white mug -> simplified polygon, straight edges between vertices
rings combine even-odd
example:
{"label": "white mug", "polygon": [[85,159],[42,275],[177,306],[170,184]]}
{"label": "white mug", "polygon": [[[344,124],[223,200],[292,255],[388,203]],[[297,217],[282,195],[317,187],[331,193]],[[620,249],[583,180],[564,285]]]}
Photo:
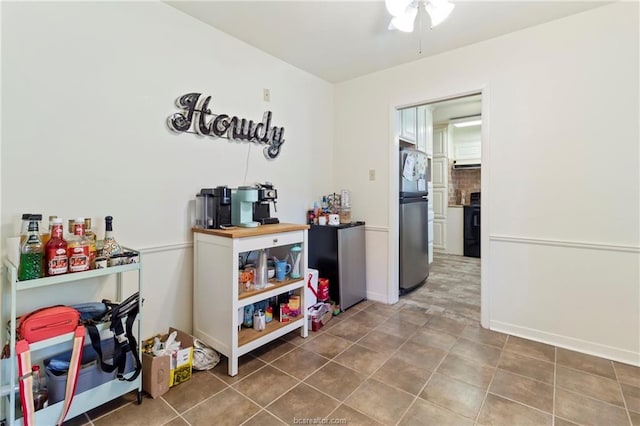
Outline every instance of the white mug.
{"label": "white mug", "polygon": [[325,225],[327,224],[327,220],[326,216],[323,215],[318,218],[318,224],[321,225]]}
{"label": "white mug", "polygon": [[331,225],[339,225],[340,223],[339,215],[337,214],[330,214],[329,217],[328,224]]}

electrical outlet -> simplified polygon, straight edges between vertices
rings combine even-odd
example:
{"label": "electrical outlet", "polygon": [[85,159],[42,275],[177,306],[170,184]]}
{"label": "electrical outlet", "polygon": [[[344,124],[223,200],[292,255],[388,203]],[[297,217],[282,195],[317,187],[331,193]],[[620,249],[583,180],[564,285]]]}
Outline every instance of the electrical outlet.
{"label": "electrical outlet", "polygon": [[270,90],[266,88],[264,89],[263,90],[263,100],[266,102],[270,102]]}
{"label": "electrical outlet", "polygon": [[370,169],[369,172],[369,180],[374,182],[376,173],[375,169]]}

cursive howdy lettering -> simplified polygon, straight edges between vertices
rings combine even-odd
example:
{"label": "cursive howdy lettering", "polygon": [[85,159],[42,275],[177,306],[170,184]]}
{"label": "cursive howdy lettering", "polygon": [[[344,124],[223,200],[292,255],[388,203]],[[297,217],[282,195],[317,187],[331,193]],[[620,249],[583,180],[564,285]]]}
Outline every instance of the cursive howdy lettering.
{"label": "cursive howdy lettering", "polygon": [[195,133],[205,136],[227,138],[231,140],[244,141],[265,145],[264,154],[268,159],[274,159],[279,155],[284,139],[284,127],[271,126],[272,111],[265,111],[262,121],[257,123],[252,120],[224,114],[213,114],[209,108],[211,96],[204,97],[199,93],[188,93],[177,99],[176,104],[183,111],[172,114],[168,119],[168,126],[172,131],[180,133],[184,132]]}

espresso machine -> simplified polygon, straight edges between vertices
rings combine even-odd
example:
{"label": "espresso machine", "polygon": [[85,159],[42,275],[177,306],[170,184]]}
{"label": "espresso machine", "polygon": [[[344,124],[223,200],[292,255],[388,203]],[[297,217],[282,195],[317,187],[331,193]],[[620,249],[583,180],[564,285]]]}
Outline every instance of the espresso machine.
{"label": "espresso machine", "polygon": [[275,224],[279,223],[278,218],[271,217],[270,210],[270,205],[273,201],[274,212],[277,212],[276,206],[277,198],[277,191],[271,182],[266,182],[263,184],[258,184],[258,200],[253,203],[253,221],[263,224]]}
{"label": "espresso machine", "polygon": [[226,186],[219,186],[214,188],[202,188],[200,193],[196,194],[196,227],[207,229],[219,229],[223,227],[231,226],[231,189]]}

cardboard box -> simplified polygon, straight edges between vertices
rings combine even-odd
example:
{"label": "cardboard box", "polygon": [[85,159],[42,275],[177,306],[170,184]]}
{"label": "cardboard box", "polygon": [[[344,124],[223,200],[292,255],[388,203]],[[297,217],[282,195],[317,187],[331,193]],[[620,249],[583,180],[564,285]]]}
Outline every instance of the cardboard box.
{"label": "cardboard box", "polygon": [[165,393],[173,386],[189,380],[192,374],[193,356],[193,337],[189,334],[174,328],[170,328],[168,334],[162,337],[165,341],[167,336],[175,330],[177,334],[176,340],[180,342],[183,349],[178,350],[171,355],[158,356],[142,353],[142,372],[143,390],[147,392],[152,398],[157,398]]}

